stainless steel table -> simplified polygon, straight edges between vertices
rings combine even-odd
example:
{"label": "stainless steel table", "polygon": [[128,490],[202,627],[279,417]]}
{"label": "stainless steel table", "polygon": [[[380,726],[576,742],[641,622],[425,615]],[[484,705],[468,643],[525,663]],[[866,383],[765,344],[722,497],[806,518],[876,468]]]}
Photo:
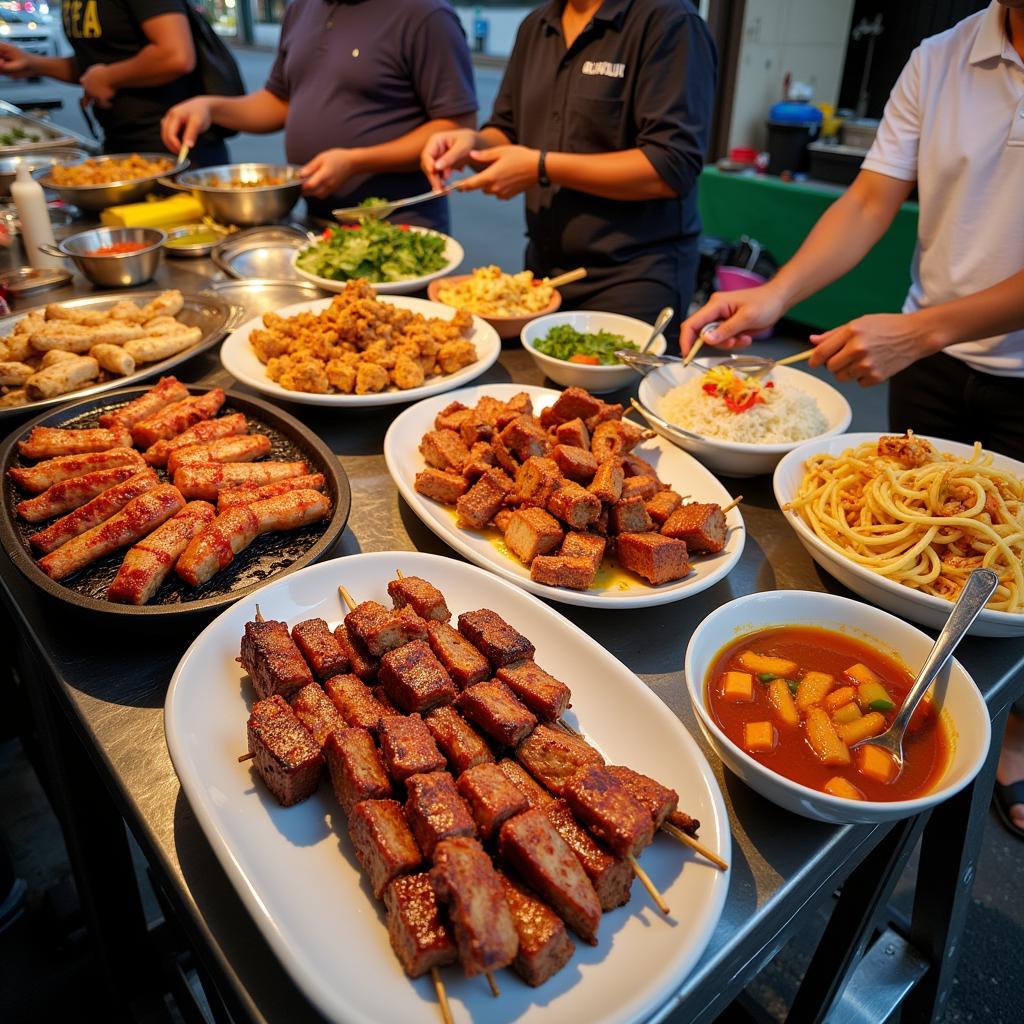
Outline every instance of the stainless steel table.
{"label": "stainless steel table", "polygon": [[[768,478],[725,483],[746,496],[743,511],[749,533],[743,558],[725,582],[688,600],[641,611],[609,613],[558,605],[557,609],[600,641],[648,684],[684,722],[713,763],[728,807],[734,837],[731,886],[723,915],[705,954],[667,1011],[672,1022],[712,1020],[807,920],[807,911],[832,900],[836,886],[844,886],[821,946],[792,1010],[791,1020],[821,1020],[838,998],[843,1019],[883,1019],[878,1003],[864,1002],[864,993],[893,1002],[907,993],[905,1020],[935,1020],[950,988],[995,766],[995,749],[975,785],[928,816],[890,827],[830,827],[791,815],[766,802],[727,773],[704,745],[686,698],[682,670],[684,647],[693,628],[712,609],[740,594],[773,589],[845,590],[814,567],[774,504]],[[5,558],[0,566],[0,596],[15,643],[17,674],[31,703],[34,732],[50,795],[62,820],[87,919],[103,955],[112,993],[128,1007],[152,983],[172,984],[186,998],[181,961],[172,951],[188,943],[217,1020],[297,1022],[321,1019],[276,961],[224,875],[180,790],[164,741],[162,705],[173,667],[202,624],[148,631],[96,627],[43,598]],[[384,465],[381,442],[396,409],[362,410],[355,414],[296,405],[289,409],[318,432],[338,455],[352,482],[352,518],[331,557],[369,550],[416,549],[457,557],[425,528],[398,496]],[[999,737],[1009,704],[1024,690],[1024,643],[973,638],[965,643],[960,656],[986,694]],[[872,941],[888,924],[886,900],[916,841],[923,835],[917,898],[908,936],[886,929],[881,943]],[[147,935],[123,830],[125,824],[142,849],[173,936]],[[198,291],[216,273],[207,261],[166,261],[157,283]],[[543,383],[525,352],[510,348],[480,381]],[[234,384],[209,352],[180,367],[179,376],[190,382]],[[856,421],[853,429],[882,429],[884,423]],[[73,294],[71,288],[41,296],[48,302]]]}

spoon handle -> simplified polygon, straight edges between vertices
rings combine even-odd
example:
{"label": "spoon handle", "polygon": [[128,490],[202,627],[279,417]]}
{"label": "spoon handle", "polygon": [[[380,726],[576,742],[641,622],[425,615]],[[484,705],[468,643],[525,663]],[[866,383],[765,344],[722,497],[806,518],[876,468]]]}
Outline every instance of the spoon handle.
{"label": "spoon handle", "polygon": [[999,582],[998,574],[988,569],[977,569],[971,573],[925,662],[889,730],[902,733],[918,704],[935,677],[945,664],[995,590]]}

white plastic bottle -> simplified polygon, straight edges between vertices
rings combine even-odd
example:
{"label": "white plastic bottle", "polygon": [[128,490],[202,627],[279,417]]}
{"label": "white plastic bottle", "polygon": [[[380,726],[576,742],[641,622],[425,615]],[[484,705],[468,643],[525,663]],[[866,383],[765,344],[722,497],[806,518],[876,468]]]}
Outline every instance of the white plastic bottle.
{"label": "white plastic bottle", "polygon": [[48,255],[39,249],[40,245],[55,245],[55,238],[44,193],[40,184],[32,178],[26,165],[22,163],[18,166],[15,180],[9,188],[18,213],[22,238],[29,264],[36,269],[62,268],[64,263],[61,258]]}

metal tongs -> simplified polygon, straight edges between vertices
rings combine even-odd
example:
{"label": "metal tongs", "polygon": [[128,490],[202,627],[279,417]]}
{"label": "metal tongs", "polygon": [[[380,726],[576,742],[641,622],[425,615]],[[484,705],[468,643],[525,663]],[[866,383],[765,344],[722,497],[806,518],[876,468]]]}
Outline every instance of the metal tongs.
{"label": "metal tongs", "polygon": [[661,366],[673,364],[692,365],[706,371],[725,364],[749,377],[759,377],[766,373],[780,361],[752,355],[726,355],[721,357],[713,364],[694,359],[688,361],[680,357],[628,350],[618,350],[615,354],[623,362],[629,365],[639,373],[644,374]]}
{"label": "metal tongs", "polygon": [[456,190],[462,179],[447,185],[442,188],[429,191],[415,196],[368,206],[358,206],[335,209],[331,212],[338,221],[354,222],[364,219],[384,219],[397,209],[414,205],[445,196]]}

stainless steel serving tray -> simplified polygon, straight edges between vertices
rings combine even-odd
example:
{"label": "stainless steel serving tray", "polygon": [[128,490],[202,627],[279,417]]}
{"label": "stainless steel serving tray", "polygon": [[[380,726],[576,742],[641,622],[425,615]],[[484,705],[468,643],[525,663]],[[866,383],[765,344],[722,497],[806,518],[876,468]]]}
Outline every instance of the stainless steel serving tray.
{"label": "stainless steel serving tray", "polygon": [[324,297],[324,293],[314,285],[306,282],[254,278],[245,280],[230,280],[211,285],[205,291],[246,309],[247,318],[259,316],[269,310],[278,310],[293,304],[317,300]]}
{"label": "stainless steel serving tray", "polygon": [[[233,563],[199,588],[191,588],[173,575],[163,583],[150,604],[142,606],[123,605],[105,600],[105,593],[121,564],[125,551],[115,552],[57,583],[38,567],[27,542],[30,535],[47,524],[28,524],[17,518],[14,506],[26,495],[12,484],[6,471],[13,466],[30,464],[19,456],[16,445],[36,426],[75,428],[96,426],[100,414],[126,403],[147,391],[143,386],[84,399],[41,416],[17,428],[0,446],[3,500],[0,512],[0,541],[16,566],[30,581],[49,596],[81,611],[112,617],[155,622],[168,617],[213,612],[223,608],[270,581],[326,556],[346,526],[352,497],[347,477],[337,458],[312,430],[271,404],[230,390],[219,415],[239,412],[244,414],[252,430],[269,435],[272,443],[271,459],[306,460],[312,472],[323,473],[326,478],[324,493],[331,499],[332,511],[328,520],[293,531],[263,535],[237,555]],[[206,393],[209,387],[189,386],[191,394]]]}
{"label": "stainless steel serving tray", "polygon": [[[177,317],[190,326],[198,326],[203,332],[201,340],[189,349],[163,360],[141,366],[133,374],[123,377],[114,377],[67,394],[18,406],[0,408],[0,419],[22,416],[29,413],[115,390],[167,371],[220,342],[224,336],[242,323],[247,315],[244,307],[235,305],[215,295],[184,293],[184,307]],[[143,305],[167,289],[137,290],[133,289],[83,297],[59,302],[64,307],[105,309],[119,301],[127,299]],[[47,304],[41,304],[0,319],[0,338],[10,333],[16,323],[34,309],[42,309]]]}
{"label": "stainless steel serving tray", "polygon": [[299,226],[282,224],[243,230],[228,236],[216,245],[210,256],[216,266],[228,276],[238,280],[257,278],[264,280],[291,281],[305,281],[293,267],[293,254],[310,242],[310,233]]}

